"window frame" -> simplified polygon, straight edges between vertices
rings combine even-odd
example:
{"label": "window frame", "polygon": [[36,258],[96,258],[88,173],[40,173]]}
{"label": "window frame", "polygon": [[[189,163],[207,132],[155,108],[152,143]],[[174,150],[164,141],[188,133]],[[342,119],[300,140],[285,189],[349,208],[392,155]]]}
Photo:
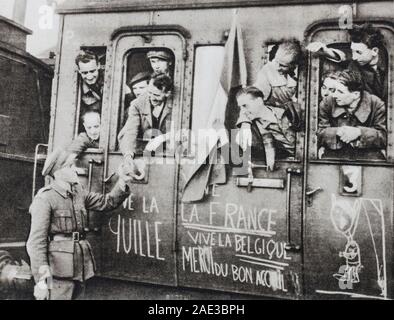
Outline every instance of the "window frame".
{"label": "window frame", "polygon": [[[121,154],[118,146],[117,135],[121,128],[119,128],[119,113],[120,111],[119,102],[121,98],[125,74],[125,64],[127,53],[133,50],[146,50],[160,48],[165,48],[173,53],[174,57],[174,66],[173,70],[174,90],[170,100],[172,110],[171,121],[172,130],[176,130],[181,128],[181,119],[184,84],[184,79],[185,61],[187,57],[186,52],[187,43],[185,38],[190,36],[185,29],[174,26],[134,26],[132,27],[124,27],[114,31],[112,38],[112,54],[111,52],[112,74],[110,96],[108,97],[110,106],[107,114],[109,125],[107,134],[109,138],[108,145],[108,149],[110,153]],[[174,156],[174,152],[168,153],[166,152],[158,156]],[[126,49],[122,40],[133,44]],[[164,40],[168,37],[169,43]],[[120,65],[118,61],[122,61]]]}
{"label": "window frame", "polygon": [[[393,95],[391,83],[394,76],[389,67],[394,59],[392,52],[394,49],[394,23],[383,19],[370,18],[372,19],[354,19],[353,23],[358,24],[369,22],[378,28],[387,31],[391,41],[386,38],[385,44],[385,48],[387,52],[388,77],[387,81],[388,91],[386,107],[387,113],[387,136],[386,159],[339,159],[332,158],[322,159],[318,159],[317,153],[318,149],[317,142],[318,117],[319,107],[320,87],[321,81],[320,77],[321,73],[320,71],[321,65],[320,59],[310,54],[307,62],[308,70],[308,77],[307,81],[309,85],[307,94],[308,98],[308,112],[307,119],[309,119],[306,129],[308,136],[308,160],[310,163],[323,164],[339,164],[360,165],[383,166],[392,166],[394,163],[394,147],[391,141],[394,138],[393,133],[394,126],[392,121],[393,113]],[[340,29],[336,20],[321,20],[314,23],[307,28],[305,32],[306,43],[317,41],[321,41],[330,45],[350,43],[350,39],[346,29]],[[319,87],[312,85],[317,83]]]}

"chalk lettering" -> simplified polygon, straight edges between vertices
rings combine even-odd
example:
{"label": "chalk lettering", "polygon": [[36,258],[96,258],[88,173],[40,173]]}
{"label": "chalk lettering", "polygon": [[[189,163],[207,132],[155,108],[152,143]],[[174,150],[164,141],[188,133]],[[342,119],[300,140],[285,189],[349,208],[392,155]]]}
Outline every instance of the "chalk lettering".
{"label": "chalk lettering", "polygon": [[220,202],[210,202],[209,211],[209,224],[212,225],[213,223],[213,215],[216,215],[216,213],[213,209],[214,204],[216,206],[220,206]]}
{"label": "chalk lettering", "polygon": [[238,207],[236,204],[228,203],[226,203],[225,210],[225,227],[229,227],[229,224],[231,228],[235,228],[234,222],[232,216],[235,215],[236,215]]}
{"label": "chalk lettering", "polygon": [[208,232],[206,235],[204,232],[196,231],[195,232],[191,231],[187,231],[187,235],[189,236],[193,243],[194,244],[214,246],[221,247],[231,247],[232,245],[231,239],[229,234],[225,234],[213,232]]}
{"label": "chalk lettering", "polygon": [[[109,230],[116,238],[116,253],[132,254],[144,257],[160,260],[165,260],[165,258],[160,256],[161,244],[161,240],[159,236],[159,226],[163,223],[155,221],[152,226],[152,222],[129,218],[122,218],[120,214],[116,217],[112,217],[109,221]],[[151,237],[152,233],[154,237]]]}
{"label": "chalk lettering", "polygon": [[273,291],[280,290],[287,293],[287,289],[285,287],[284,275],[279,270],[275,271],[271,270],[259,270],[257,271],[256,272],[256,280],[255,284],[258,286],[264,286],[262,287],[272,288]]}
{"label": "chalk lettering", "polygon": [[253,277],[252,268],[248,267],[241,266],[237,266],[233,264],[231,266],[233,278],[234,281],[238,281],[242,283],[244,283],[244,282],[253,284]]}
{"label": "chalk lettering", "polygon": [[190,222],[193,222],[193,218],[195,217],[196,222],[199,222],[199,220],[197,206],[195,203],[192,208],[192,210],[190,218]]}
{"label": "chalk lettering", "polygon": [[159,214],[159,211],[156,199],[154,198],[156,197],[152,197],[149,208],[149,211],[147,208],[146,199],[147,198],[143,197],[142,202],[142,211],[145,213],[155,213]]}
{"label": "chalk lettering", "polygon": [[124,200],[123,204],[123,208],[126,209],[131,210],[129,211],[134,211],[133,200],[132,201],[133,194],[130,194],[129,197]]}

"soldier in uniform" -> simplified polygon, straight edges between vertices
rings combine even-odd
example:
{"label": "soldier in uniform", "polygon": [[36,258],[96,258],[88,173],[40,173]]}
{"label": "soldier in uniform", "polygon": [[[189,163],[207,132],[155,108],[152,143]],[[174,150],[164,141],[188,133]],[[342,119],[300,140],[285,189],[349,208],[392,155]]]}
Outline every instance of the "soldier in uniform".
{"label": "soldier in uniform", "polygon": [[104,195],[85,191],[78,182],[78,177],[74,166],[67,163],[69,153],[59,148],[47,158],[43,170],[43,175],[54,178],[51,184],[41,189],[36,195],[30,208],[31,218],[31,228],[26,247],[30,258],[32,272],[36,285],[34,291],[35,299],[68,300],[77,297],[83,290],[85,281],[95,275],[95,262],[90,244],[85,238],[85,232],[87,210],[106,211],[116,208],[128,196],[127,183],[130,179],[119,168],[119,180],[110,193]]}

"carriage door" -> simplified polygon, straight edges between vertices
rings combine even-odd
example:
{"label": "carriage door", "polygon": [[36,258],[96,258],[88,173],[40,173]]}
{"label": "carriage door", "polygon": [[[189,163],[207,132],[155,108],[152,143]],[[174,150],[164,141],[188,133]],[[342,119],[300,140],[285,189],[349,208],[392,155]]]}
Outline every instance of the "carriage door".
{"label": "carriage door", "polygon": [[[146,153],[144,150],[150,136],[147,129],[137,137],[137,150],[135,160],[141,173],[145,173],[143,179],[130,182],[131,194],[127,200],[107,218],[103,225],[102,244],[101,275],[121,279],[171,285],[175,285],[175,258],[174,254],[175,236],[174,200],[175,190],[176,168],[174,161],[173,151],[162,145],[152,153]],[[142,31],[137,32],[138,28],[124,29],[114,35],[112,63],[113,72],[112,89],[110,99],[110,113],[109,150],[106,163],[105,183],[108,192],[115,182],[117,169],[123,160],[123,156],[119,149],[117,135],[127,121],[129,104],[136,98],[129,81],[140,72],[153,73],[147,54],[150,50],[164,51],[170,56],[172,61],[168,72],[174,83],[173,94],[167,101],[162,113],[166,132],[175,131],[178,126],[180,103],[182,92],[185,41],[182,35],[176,31],[157,28],[156,30]],[[152,121],[143,115],[150,109],[142,111],[141,121]]]}
{"label": "carriage door", "polygon": [[[264,151],[256,145],[249,156],[244,154],[238,159],[238,145],[231,143],[230,160],[226,168],[213,165],[202,165],[188,185],[190,190],[211,179],[206,188],[204,196],[198,201],[187,201],[194,198],[195,193],[184,193],[179,204],[178,225],[178,275],[179,285],[266,296],[274,296],[296,298],[302,293],[301,258],[302,241],[301,236],[301,212],[303,169],[303,132],[297,132],[293,156],[277,158],[275,171],[268,172],[265,163]],[[195,52],[194,68],[192,130],[196,143],[206,131],[207,117],[215,95],[217,80],[220,76],[224,49],[220,46],[205,45],[196,47]],[[232,132],[238,117],[239,110],[235,103],[234,96],[230,93],[226,122],[227,128],[231,134],[231,139],[235,138],[236,131]],[[186,160],[182,165],[180,175],[181,190],[185,187],[186,180],[194,170],[198,155],[191,152],[190,165]],[[221,151],[221,156],[226,157],[228,149]],[[299,99],[303,102],[303,97],[299,95]],[[194,151],[199,149],[197,144]]]}
{"label": "carriage door", "polygon": [[[337,70],[339,66],[322,58],[310,57],[309,64],[310,71],[309,78],[310,89],[309,96],[309,135],[308,139],[309,149],[305,206],[305,279],[306,292],[311,297],[324,299],[337,298],[385,298],[390,297],[391,280],[392,244],[393,166],[392,105],[393,99],[391,86],[388,87],[387,122],[387,148],[380,150],[365,149],[359,152],[355,149],[351,152],[335,152],[328,148],[319,144],[317,137],[319,115],[320,89],[323,80],[321,76],[332,70]],[[308,41],[319,41],[327,43],[332,47],[340,49],[346,53],[351,53],[347,31],[339,29],[336,21],[330,25],[316,24],[310,31]],[[393,51],[393,30],[383,23],[376,21],[376,26],[382,29],[389,47],[381,50],[380,62],[387,67],[392,64],[392,55],[386,54]]]}

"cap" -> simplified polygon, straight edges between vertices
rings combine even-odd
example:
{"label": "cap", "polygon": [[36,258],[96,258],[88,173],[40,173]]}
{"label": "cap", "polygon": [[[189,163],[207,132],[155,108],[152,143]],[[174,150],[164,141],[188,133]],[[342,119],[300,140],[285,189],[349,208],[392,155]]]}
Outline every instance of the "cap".
{"label": "cap", "polygon": [[151,77],[149,72],[138,72],[129,82],[129,87],[131,87],[137,83],[141,82],[142,81],[147,80],[149,81]]}
{"label": "cap", "polygon": [[53,176],[54,173],[58,170],[62,168],[67,161],[70,154],[63,149],[59,148],[53,151],[47,158],[44,165],[42,173],[43,177],[48,175]]}
{"label": "cap", "polygon": [[167,52],[163,50],[157,50],[159,51],[154,50],[147,52],[147,58],[149,59],[154,58],[158,58],[164,60],[170,61],[172,60],[172,56]]}

